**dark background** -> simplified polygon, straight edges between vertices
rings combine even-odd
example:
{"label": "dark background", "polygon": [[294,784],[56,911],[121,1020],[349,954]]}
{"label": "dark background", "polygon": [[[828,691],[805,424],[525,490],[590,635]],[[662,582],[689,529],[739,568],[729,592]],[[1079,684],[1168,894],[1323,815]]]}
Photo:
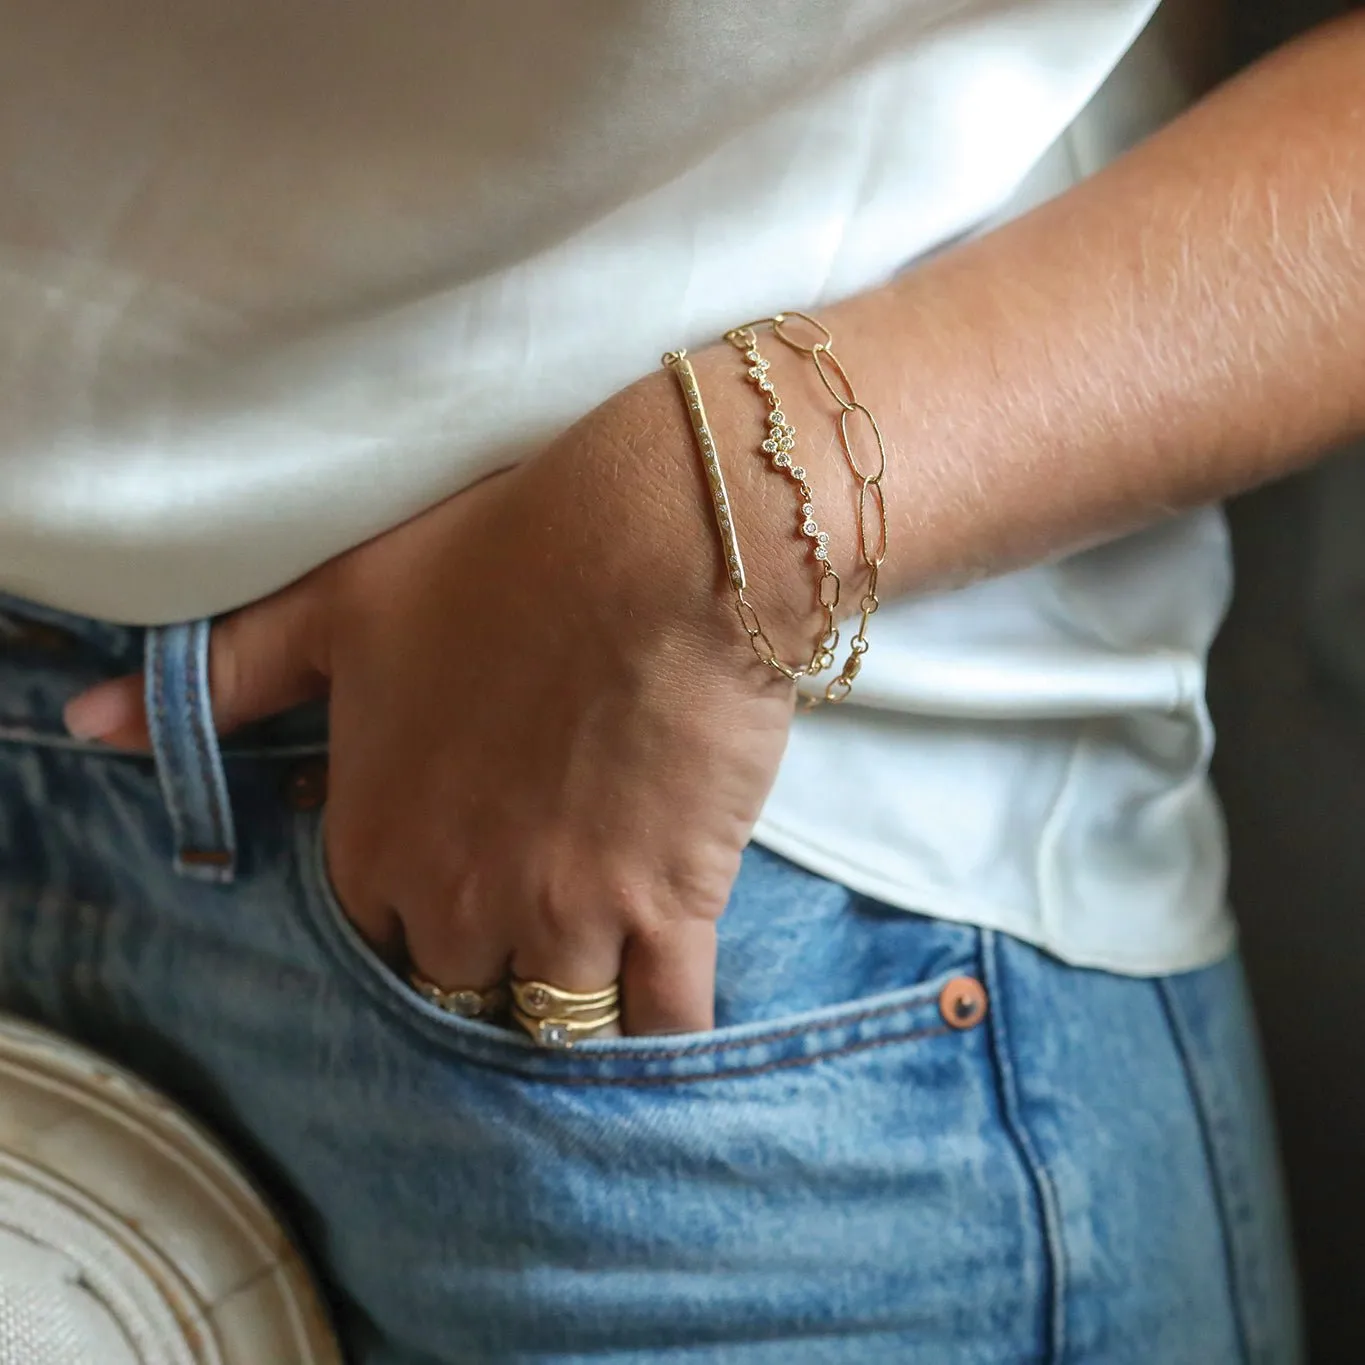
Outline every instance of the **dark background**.
{"label": "dark background", "polygon": [[1210,698],[1220,735],[1214,771],[1225,804],[1232,847],[1232,888],[1276,1102],[1310,1332],[1312,1365],[1361,1365],[1365,1360],[1365,456],[1364,452],[1335,460],[1307,475],[1247,497],[1230,508],[1238,570],[1238,594],[1211,664]]}
{"label": "dark background", "polygon": [[[1342,453],[1308,474],[1245,497],[1229,508],[1239,580],[1233,608],[1211,660],[1210,700],[1220,737],[1214,772],[1224,801],[1232,849],[1232,899],[1242,927],[1242,945],[1261,1024],[1283,1147],[1309,1330],[1312,1365],[1361,1365],[1365,1360],[1365,453]],[[1232,56],[1239,65],[1345,5],[1328,0],[1238,0],[1232,11]]]}

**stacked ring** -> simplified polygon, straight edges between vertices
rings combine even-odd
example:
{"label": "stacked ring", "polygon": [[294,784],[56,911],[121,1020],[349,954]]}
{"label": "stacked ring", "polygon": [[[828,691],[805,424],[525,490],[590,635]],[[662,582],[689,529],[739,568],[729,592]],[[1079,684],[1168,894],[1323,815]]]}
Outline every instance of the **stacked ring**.
{"label": "stacked ring", "polygon": [[617,984],[592,992],[571,992],[542,981],[512,977],[510,984],[512,999],[511,1016],[518,1025],[543,1047],[560,1049],[572,1047],[577,1041],[601,1035],[620,1020],[620,992]]}
{"label": "stacked ring", "polygon": [[483,991],[471,988],[444,988],[413,969],[409,974],[409,980],[419,995],[440,1009],[466,1019],[492,1019],[502,1014],[507,1004],[506,990],[499,985]]}

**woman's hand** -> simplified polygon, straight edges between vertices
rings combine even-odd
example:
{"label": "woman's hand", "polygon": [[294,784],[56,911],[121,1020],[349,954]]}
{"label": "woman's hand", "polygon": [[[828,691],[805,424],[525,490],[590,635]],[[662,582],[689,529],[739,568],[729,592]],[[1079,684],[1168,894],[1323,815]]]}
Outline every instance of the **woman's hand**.
{"label": "woman's hand", "polygon": [[[330,696],[331,764],[326,832],[330,873],[340,900],[364,936],[383,951],[402,942],[413,967],[444,988],[487,989],[510,972],[580,992],[620,982],[626,1033],[704,1030],[713,1024],[715,927],[783,751],[794,703],[790,686],[754,660],[730,605],[700,470],[680,401],[661,374],[610,401],[531,463],[481,484],[216,625],[211,668],[216,720],[224,731],[327,692]],[[87,693],[67,710],[72,730],[123,745],[146,744],[139,681],[127,678]]]}

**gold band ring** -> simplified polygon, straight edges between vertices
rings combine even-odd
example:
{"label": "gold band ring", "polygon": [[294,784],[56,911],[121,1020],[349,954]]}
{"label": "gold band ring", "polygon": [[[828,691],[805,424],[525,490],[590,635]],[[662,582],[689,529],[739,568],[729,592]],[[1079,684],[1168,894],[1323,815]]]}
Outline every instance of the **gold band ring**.
{"label": "gold band ring", "polygon": [[440,1009],[466,1019],[487,1019],[501,1014],[507,1005],[507,994],[503,987],[497,986],[484,990],[469,988],[445,988],[413,969],[409,974],[410,983],[420,996]]}
{"label": "gold band ring", "polygon": [[532,1017],[514,1005],[511,1010],[512,1019],[540,1046],[551,1049],[571,1049],[580,1040],[597,1036],[616,1024],[621,1016],[620,1010],[613,1005],[593,1019],[560,1017],[544,1018]]}
{"label": "gold band ring", "polygon": [[567,991],[543,981],[513,977],[509,983],[516,1008],[534,1019],[578,1019],[616,1007],[620,998],[619,984],[614,983],[607,987],[591,992],[577,992]]}

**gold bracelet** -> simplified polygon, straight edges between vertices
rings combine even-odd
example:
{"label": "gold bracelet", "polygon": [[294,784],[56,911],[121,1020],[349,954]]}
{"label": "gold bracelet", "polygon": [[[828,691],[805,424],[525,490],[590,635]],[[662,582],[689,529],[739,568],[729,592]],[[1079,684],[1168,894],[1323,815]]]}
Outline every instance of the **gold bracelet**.
{"label": "gold bracelet", "polygon": [[799,508],[798,529],[808,539],[817,573],[815,596],[823,615],[823,626],[804,676],[813,676],[832,667],[840,636],[835,614],[839,606],[842,586],[840,578],[830,559],[829,534],[821,529],[815,517],[814,494],[804,467],[795,462],[796,429],[788,420],[769,374],[769,364],[758,349],[757,335],[750,329],[735,329],[726,334],[726,340],[742,353],[748,366],[747,374],[765,400],[768,408],[760,452],[770,458],[775,471],[790,477],[797,487]]}
{"label": "gold bracelet", "polygon": [[673,371],[679,383],[705,469],[721,539],[727,574],[734,597],[737,614],[754,653],[761,662],[793,682],[811,672],[813,663],[828,651],[822,649],[823,641],[818,642],[811,663],[795,666],[787,664],[778,657],[746,592],[748,586],[733,515],[714,438],[707,420],[695,373],[684,349],[662,356],[662,364]]}
{"label": "gold bracelet", "polygon": [[[825,688],[824,701],[840,703],[850,694],[868,648],[867,631],[869,620],[880,606],[877,591],[880,567],[886,559],[888,527],[882,481],[886,468],[886,447],[875,417],[859,399],[850,379],[833,350],[833,336],[825,326],[805,313],[793,311],[746,323],[732,330],[727,336],[756,335],[757,329],[765,327],[791,349],[812,359],[821,382],[840,408],[838,425],[841,448],[857,485],[859,549],[868,571],[868,585],[859,603],[860,621],[842,670]],[[872,473],[865,473],[854,453],[848,422],[853,414],[861,414],[876,446],[876,464]],[[815,342],[801,341],[789,328],[793,319],[806,324],[819,335]],[[873,504],[875,539],[869,539],[869,504]]]}

